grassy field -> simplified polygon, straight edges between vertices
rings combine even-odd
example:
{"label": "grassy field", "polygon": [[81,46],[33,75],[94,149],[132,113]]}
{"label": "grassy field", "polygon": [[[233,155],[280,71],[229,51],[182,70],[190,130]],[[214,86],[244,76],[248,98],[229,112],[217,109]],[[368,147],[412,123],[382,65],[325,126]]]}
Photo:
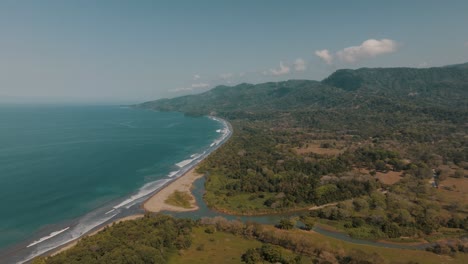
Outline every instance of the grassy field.
{"label": "grassy field", "polygon": [[[173,264],[186,263],[241,263],[241,256],[250,248],[257,248],[262,246],[261,242],[222,232],[206,233],[204,227],[194,228],[192,246],[188,249],[180,252],[170,258],[169,263]],[[348,254],[353,251],[359,250],[368,254],[377,254],[385,259],[387,264],[420,263],[455,263],[468,263],[468,254],[458,254],[454,256],[438,255],[433,253],[420,250],[412,250],[385,248],[366,245],[355,244],[328,237],[311,231],[296,230],[279,230],[271,226],[265,226],[265,228],[277,232],[281,232],[304,237],[315,244],[320,245],[325,249],[331,250]],[[294,256],[290,250],[283,249],[282,256]],[[303,256],[303,263],[312,263],[312,259]]]}
{"label": "grassy field", "polygon": [[456,211],[464,213],[468,213],[468,208],[467,204],[468,198],[468,178],[454,178],[450,177],[440,183],[440,186],[437,190],[438,197],[443,205],[450,206]]}
{"label": "grassy field", "polygon": [[226,191],[222,190],[221,186],[224,186],[226,182],[230,182],[231,180],[224,176],[219,174],[213,174],[207,182],[205,187],[207,191],[205,194],[204,199],[209,206],[210,207],[220,211],[236,214],[248,214],[252,212],[259,213],[275,212],[270,208],[266,207],[264,204],[265,200],[270,199],[273,195],[269,193],[261,193],[255,194],[243,193],[229,196]]}
{"label": "grassy field", "polygon": [[166,203],[171,205],[186,208],[192,208],[191,202],[193,199],[193,197],[187,192],[183,192],[176,190],[165,200]]}
{"label": "grassy field", "polygon": [[[236,263],[241,263],[241,257],[248,249],[261,247],[262,243],[255,240],[251,240],[223,232],[217,232],[210,234],[205,232],[206,227],[194,228],[192,245],[188,250],[182,251],[177,255],[173,256],[169,261],[170,264],[183,264],[181,263],[204,264],[211,263],[216,264],[221,263],[225,264]],[[289,251],[283,248],[282,252],[283,256],[290,256],[294,255]],[[308,258],[304,258],[304,260],[309,260]]]}
{"label": "grassy field", "polygon": [[384,258],[389,263],[408,263],[411,261],[418,263],[425,263],[429,264],[434,263],[468,263],[468,254],[458,254],[453,257],[442,255],[438,255],[430,252],[419,250],[411,250],[387,248],[365,245],[355,244],[332,238],[310,231],[296,230],[287,231],[299,235],[306,235],[308,239],[318,244],[337,250],[343,250],[348,253],[352,250],[360,250],[369,253],[376,253]]}

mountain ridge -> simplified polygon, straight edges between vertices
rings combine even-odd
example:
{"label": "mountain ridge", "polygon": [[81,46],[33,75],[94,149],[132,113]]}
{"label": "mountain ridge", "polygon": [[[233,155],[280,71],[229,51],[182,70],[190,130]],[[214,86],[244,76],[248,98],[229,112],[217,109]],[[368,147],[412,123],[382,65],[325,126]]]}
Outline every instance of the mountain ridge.
{"label": "mountain ridge", "polygon": [[406,67],[380,68],[339,69],[321,81],[309,80],[292,80],[254,84],[244,83],[233,86],[221,85],[203,93],[146,102],[137,106],[162,111],[178,111],[193,115],[206,115],[214,112],[224,114],[242,111],[247,112],[288,111],[306,108],[323,109],[353,109],[361,107],[372,107],[378,104],[393,104],[393,108],[404,107],[415,108],[437,108],[445,111],[466,110],[468,94],[468,63],[440,67],[424,68],[410,68]]}

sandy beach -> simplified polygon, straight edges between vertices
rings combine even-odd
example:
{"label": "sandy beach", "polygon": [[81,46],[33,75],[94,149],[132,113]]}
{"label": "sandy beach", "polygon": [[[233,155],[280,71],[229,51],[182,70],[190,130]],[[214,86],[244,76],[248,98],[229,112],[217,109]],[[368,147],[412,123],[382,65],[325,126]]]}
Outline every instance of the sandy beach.
{"label": "sandy beach", "polygon": [[[203,175],[195,172],[196,166],[190,170],[182,176],[170,183],[162,189],[156,193],[143,203],[143,209],[149,212],[174,211],[178,212],[183,211],[190,211],[197,210],[198,207],[194,199],[191,202],[191,208],[184,208],[171,205],[164,202],[174,191],[189,192],[193,199],[193,195],[191,192],[192,186],[194,181],[204,176]],[[95,234],[114,223],[131,220],[137,219],[143,217],[142,213],[137,215],[133,215],[121,218],[90,233],[86,235],[59,248],[48,255],[53,256],[73,247],[84,237],[91,236]]]}
{"label": "sandy beach", "polygon": [[[198,209],[198,207],[191,191],[192,187],[194,181],[204,176],[196,172],[195,173],[196,166],[191,169],[182,176],[170,183],[162,189],[156,193],[143,203],[143,209],[149,212],[174,211],[177,212],[189,211],[193,211]],[[165,202],[168,197],[176,191],[185,192],[189,193],[192,198],[191,203],[191,208],[185,208],[172,205],[168,204]]]}

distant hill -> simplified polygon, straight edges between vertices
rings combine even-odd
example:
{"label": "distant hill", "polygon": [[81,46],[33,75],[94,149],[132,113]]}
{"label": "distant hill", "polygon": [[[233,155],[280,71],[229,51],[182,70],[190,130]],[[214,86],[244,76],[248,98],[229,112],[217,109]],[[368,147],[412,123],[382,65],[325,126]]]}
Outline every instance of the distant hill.
{"label": "distant hill", "polygon": [[459,112],[466,117],[468,102],[468,63],[463,64],[429,68],[363,68],[355,70],[344,69],[338,70],[322,81],[300,80],[291,80],[280,82],[270,82],[253,85],[244,83],[234,86],[218,86],[204,93],[179,97],[171,99],[162,99],[141,104],[140,107],[164,111],[179,111],[195,115],[205,115],[214,112],[223,117],[232,113],[261,113],[275,111],[315,110],[322,109],[347,110],[359,108],[371,108],[377,110],[399,111],[432,110],[447,112]]}
{"label": "distant hill", "polygon": [[341,89],[322,84],[322,82],[306,80],[291,80],[282,82],[271,82],[253,85],[245,83],[230,87],[226,86],[218,86],[207,92],[195,95],[184,96],[171,99],[163,99],[144,103],[139,106],[164,111],[178,111],[195,114],[208,114],[213,111],[222,113],[236,111],[256,111],[279,110],[288,110],[297,108],[314,106],[329,107],[345,102],[346,93]]}

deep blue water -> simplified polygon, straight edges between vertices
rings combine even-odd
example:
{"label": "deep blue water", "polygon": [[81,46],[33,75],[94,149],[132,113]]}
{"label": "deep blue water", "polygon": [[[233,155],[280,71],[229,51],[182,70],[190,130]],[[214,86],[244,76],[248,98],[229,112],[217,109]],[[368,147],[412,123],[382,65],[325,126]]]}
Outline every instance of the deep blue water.
{"label": "deep blue water", "polygon": [[221,124],[206,117],[192,118],[179,113],[165,113],[112,106],[26,106],[0,106],[0,249],[25,240],[38,232],[56,224],[79,218],[98,208],[116,204],[141,191],[144,185],[166,177],[170,172],[181,169],[174,164],[187,159],[193,154],[204,152],[219,135],[216,130],[222,128]]}

